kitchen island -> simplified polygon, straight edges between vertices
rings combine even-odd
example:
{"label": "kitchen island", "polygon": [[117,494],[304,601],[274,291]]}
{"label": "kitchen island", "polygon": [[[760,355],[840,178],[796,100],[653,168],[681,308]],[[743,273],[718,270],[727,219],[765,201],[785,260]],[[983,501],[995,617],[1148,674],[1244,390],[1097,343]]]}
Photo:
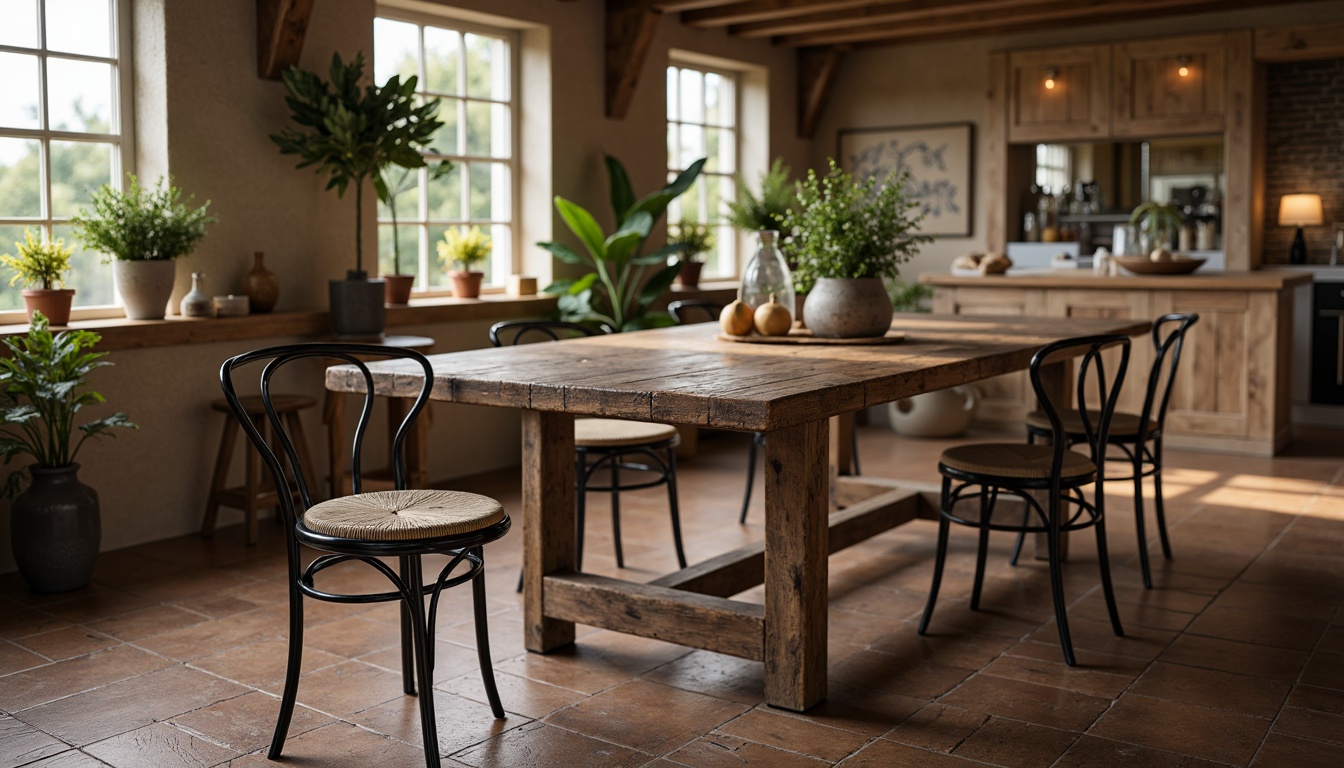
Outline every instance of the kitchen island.
{"label": "kitchen island", "polygon": [[[1172,447],[1261,456],[1276,455],[1290,440],[1293,288],[1311,280],[1309,275],[1285,271],[1218,272],[1172,275],[1102,277],[1080,269],[1044,273],[980,277],[926,274],[920,280],[934,288],[934,312],[964,315],[1133,319],[1152,320],[1170,312],[1198,313],[1201,320],[1189,331],[1167,418],[1165,444]],[[1021,428],[1024,416],[1035,404],[1025,374],[1015,373],[982,382],[981,420],[1002,428]],[[1153,355],[1152,344],[1135,344],[1119,408],[1137,413],[1141,408]]]}

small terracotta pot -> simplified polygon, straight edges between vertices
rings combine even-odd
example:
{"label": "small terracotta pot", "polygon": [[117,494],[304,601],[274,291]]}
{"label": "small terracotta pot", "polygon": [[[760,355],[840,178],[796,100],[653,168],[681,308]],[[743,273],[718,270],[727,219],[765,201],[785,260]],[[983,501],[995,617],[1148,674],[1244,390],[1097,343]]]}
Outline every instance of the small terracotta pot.
{"label": "small terracotta pot", "polygon": [[484,272],[450,271],[449,276],[452,281],[454,298],[479,298]]}
{"label": "small terracotta pot", "polygon": [[692,261],[689,260],[680,262],[680,270],[677,277],[677,282],[684,287],[693,288],[697,288],[704,265],[704,262]]}
{"label": "small terracotta pot", "polygon": [[75,289],[24,289],[20,292],[24,300],[30,323],[35,311],[40,311],[49,320],[49,324],[53,326],[68,326]]}
{"label": "small terracotta pot", "polygon": [[392,274],[381,276],[385,284],[385,302],[390,305],[407,305],[416,279],[414,275]]}

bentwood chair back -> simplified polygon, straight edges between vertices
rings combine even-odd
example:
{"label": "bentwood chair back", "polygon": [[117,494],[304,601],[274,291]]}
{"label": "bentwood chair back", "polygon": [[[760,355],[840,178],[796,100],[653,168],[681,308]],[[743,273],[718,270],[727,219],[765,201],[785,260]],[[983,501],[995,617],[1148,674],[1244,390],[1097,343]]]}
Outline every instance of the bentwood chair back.
{"label": "bentwood chair back", "polygon": [[[221,366],[220,383],[233,414],[259,453],[278,487],[285,481],[284,465],[303,468],[293,437],[285,428],[270,385],[277,373],[296,362],[316,360],[349,366],[364,392],[351,455],[353,494],[314,504],[313,488],[319,480],[294,469],[299,504],[288,494],[278,496],[287,538],[290,620],[288,661],[280,710],[268,757],[280,758],[297,698],[304,636],[304,598],[344,604],[400,602],[403,686],[405,693],[413,696],[419,683],[418,705],[427,767],[440,767],[433,689],[434,631],[441,591],[470,582],[472,586],[478,659],[489,703],[496,718],[505,717],[494,680],[489,650],[485,595],[483,545],[501,538],[510,529],[510,519],[496,500],[474,494],[441,490],[407,490],[406,445],[408,430],[427,405],[433,381],[433,370],[424,355],[409,349],[363,344],[298,344],[257,350],[230,358]],[[366,361],[394,360],[422,380],[404,420],[395,428],[392,461],[395,490],[361,494],[362,448],[374,405],[373,380]],[[319,584],[319,573],[339,563],[362,563],[387,580],[391,588],[380,593],[330,591]],[[235,376],[260,367],[260,395],[279,453],[261,434],[236,390]],[[448,561],[431,581],[425,583],[422,556],[441,555]],[[322,553],[305,563],[304,547]]]}

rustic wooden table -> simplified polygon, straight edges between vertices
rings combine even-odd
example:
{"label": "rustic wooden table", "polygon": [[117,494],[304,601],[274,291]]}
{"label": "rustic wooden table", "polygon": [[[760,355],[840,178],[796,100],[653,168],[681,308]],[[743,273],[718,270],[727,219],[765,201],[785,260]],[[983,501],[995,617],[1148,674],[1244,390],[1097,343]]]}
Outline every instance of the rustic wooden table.
{"label": "rustic wooden table", "polygon": [[[523,409],[523,512],[526,648],[544,653],[574,642],[576,622],[765,662],[766,700],[773,706],[802,712],[826,697],[828,555],[907,521],[936,516],[937,495],[867,478],[835,478],[831,444],[839,435],[832,418],[890,401],[1026,368],[1033,354],[1045,344],[1069,337],[1102,333],[1143,334],[1149,326],[1145,321],[898,315],[892,326],[908,335],[904,344],[884,346],[795,346],[734,343],[718,340],[716,323],[432,356],[435,400]],[[722,429],[765,432],[765,541],[644,584],[575,572],[574,425],[575,415],[628,418]],[[371,365],[379,394],[406,395],[419,390],[421,373],[402,362]],[[363,384],[351,370],[334,367],[327,372],[328,389],[359,392]],[[1052,388],[1068,388],[1072,362],[1060,359],[1045,367]],[[764,582],[764,606],[728,598]]]}

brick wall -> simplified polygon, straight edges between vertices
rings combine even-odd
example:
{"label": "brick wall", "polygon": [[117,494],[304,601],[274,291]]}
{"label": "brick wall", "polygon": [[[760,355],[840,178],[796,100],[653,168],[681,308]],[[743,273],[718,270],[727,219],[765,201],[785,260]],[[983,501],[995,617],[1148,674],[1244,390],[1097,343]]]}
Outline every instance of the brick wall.
{"label": "brick wall", "polygon": [[1325,226],[1304,228],[1309,263],[1324,263],[1329,261],[1333,222],[1344,223],[1344,58],[1326,60],[1272,64],[1267,66],[1266,89],[1267,116],[1266,133],[1265,263],[1286,263],[1295,228],[1278,226],[1279,201],[1282,195],[1294,193],[1321,194]]}

